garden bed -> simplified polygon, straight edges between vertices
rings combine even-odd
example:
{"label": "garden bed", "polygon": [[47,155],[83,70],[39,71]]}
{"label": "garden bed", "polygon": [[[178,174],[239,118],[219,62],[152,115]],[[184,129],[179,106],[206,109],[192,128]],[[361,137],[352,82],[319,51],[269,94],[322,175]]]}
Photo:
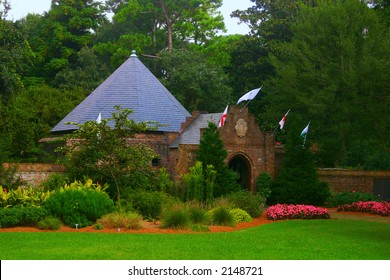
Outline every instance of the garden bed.
{"label": "garden bed", "polygon": [[[160,228],[160,222],[153,222],[143,221],[143,227],[137,230],[131,229],[114,229],[104,229],[98,230],[93,228],[93,226],[90,226],[79,229],[72,228],[67,226],[61,226],[60,230],[55,230],[55,232],[82,232],[105,233],[151,233],[155,234],[186,233],[193,233],[216,232],[227,232],[239,230],[252,227],[270,223],[275,221],[268,220],[265,211],[264,211],[260,217],[254,219],[250,222],[239,223],[235,227],[221,226],[209,226],[207,231],[193,231],[190,229],[186,230],[182,229]],[[0,228],[0,232],[50,232],[53,230],[41,230],[37,228],[33,227],[14,227],[10,228]]]}

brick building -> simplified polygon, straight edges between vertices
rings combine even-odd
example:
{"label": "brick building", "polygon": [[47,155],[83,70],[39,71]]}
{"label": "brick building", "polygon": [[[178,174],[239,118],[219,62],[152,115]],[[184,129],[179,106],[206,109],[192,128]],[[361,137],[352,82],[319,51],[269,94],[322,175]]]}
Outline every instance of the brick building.
{"label": "brick building", "polygon": [[[58,124],[52,130],[52,134],[65,134],[74,131],[77,127],[65,123],[74,122],[81,124],[101,118],[109,118],[114,110],[114,106],[119,105],[123,108],[132,109],[134,113],[129,116],[138,122],[145,121],[152,121],[161,124],[157,131],[136,135],[132,141],[145,143],[154,149],[160,157],[151,163],[156,166],[165,167],[172,175],[177,176],[186,172],[195,163],[195,156],[194,151],[198,148],[203,130],[208,126],[208,122],[218,123],[223,113],[214,113],[210,114],[195,112],[191,115],[141,62],[134,52],[130,58],[123,64]],[[225,125],[219,129],[220,135],[228,154],[226,163],[240,174],[240,182],[243,187],[255,192],[255,180],[262,171],[266,171],[274,176],[275,171],[275,148],[273,134],[262,132],[247,108],[240,106],[230,106],[226,120]]]}

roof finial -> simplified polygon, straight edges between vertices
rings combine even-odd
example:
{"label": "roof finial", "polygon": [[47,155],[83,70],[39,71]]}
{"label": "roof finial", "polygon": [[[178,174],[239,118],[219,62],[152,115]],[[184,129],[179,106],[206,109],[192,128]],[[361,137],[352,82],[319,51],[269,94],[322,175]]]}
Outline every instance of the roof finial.
{"label": "roof finial", "polygon": [[132,50],[132,53],[130,57],[137,57],[136,52],[135,50]]}

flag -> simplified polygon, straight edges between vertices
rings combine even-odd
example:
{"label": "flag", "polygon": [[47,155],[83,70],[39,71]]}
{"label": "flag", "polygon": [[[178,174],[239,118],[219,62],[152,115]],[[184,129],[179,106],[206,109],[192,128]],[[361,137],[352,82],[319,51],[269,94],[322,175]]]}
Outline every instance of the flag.
{"label": "flag", "polygon": [[254,89],[251,91],[245,94],[238,100],[237,104],[241,103],[240,102],[254,99],[258,93],[261,89],[263,87],[259,87],[261,88]]}
{"label": "flag", "polygon": [[290,108],[285,115],[283,117],[279,123],[280,127],[280,129],[283,129],[286,119],[287,116],[290,110]]}
{"label": "flag", "polygon": [[228,105],[227,105],[221,117],[219,122],[218,127],[222,127],[224,125],[227,115],[228,109]]}
{"label": "flag", "polygon": [[307,126],[303,129],[301,133],[301,137],[305,138],[304,139],[303,144],[304,147],[306,140],[306,138],[308,131],[310,123],[310,121]]}
{"label": "flag", "polygon": [[101,123],[102,115],[101,117],[101,113],[100,111],[96,119],[96,121],[99,125]]}
{"label": "flag", "polygon": [[306,134],[307,135],[310,123],[310,121],[307,126],[302,130],[301,135],[301,136],[306,138]]}

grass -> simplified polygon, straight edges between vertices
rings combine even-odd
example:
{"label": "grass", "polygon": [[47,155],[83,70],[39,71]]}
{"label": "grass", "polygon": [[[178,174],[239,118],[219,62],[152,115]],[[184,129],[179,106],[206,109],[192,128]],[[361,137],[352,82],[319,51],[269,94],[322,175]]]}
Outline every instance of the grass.
{"label": "grass", "polygon": [[390,260],[390,224],[364,221],[346,220],[292,220],[269,224],[239,231],[222,233],[176,234],[104,234],[100,233],[24,232],[6,232],[0,233],[0,259],[5,260],[129,260],[230,260],[375,260]]}

